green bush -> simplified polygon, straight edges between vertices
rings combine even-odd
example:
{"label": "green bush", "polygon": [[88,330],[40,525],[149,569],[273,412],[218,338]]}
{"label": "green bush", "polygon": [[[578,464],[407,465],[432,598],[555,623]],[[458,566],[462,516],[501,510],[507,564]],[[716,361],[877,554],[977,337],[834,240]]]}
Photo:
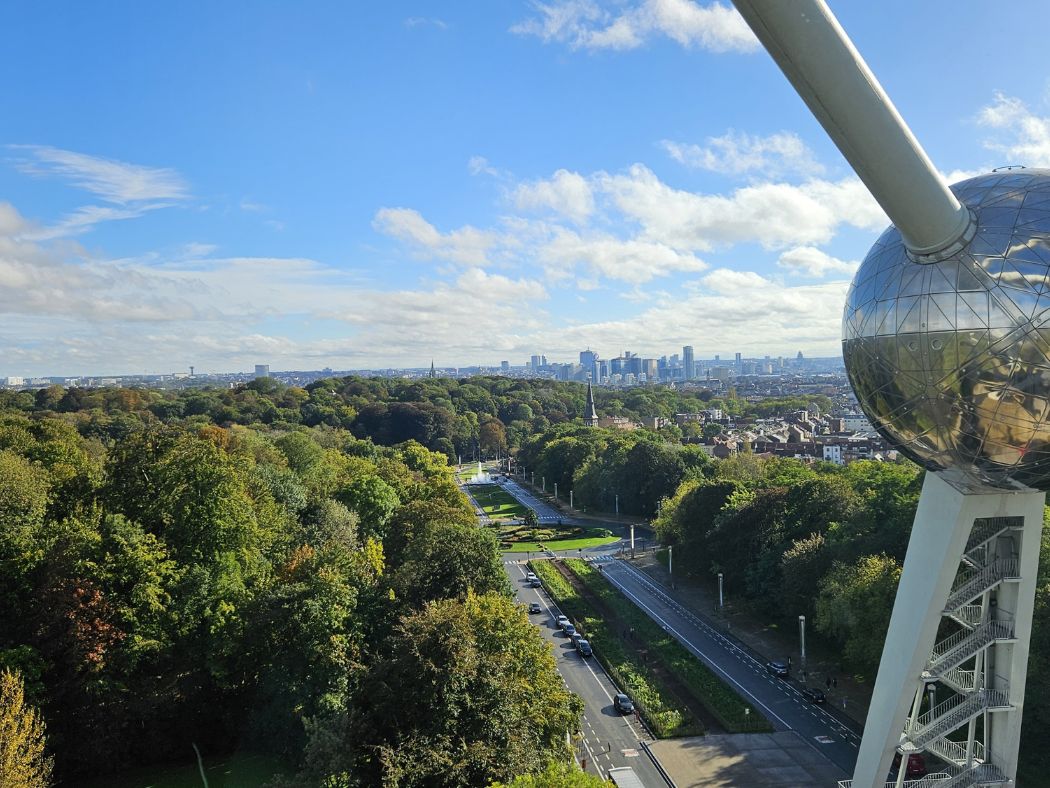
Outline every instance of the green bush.
{"label": "green bush", "polygon": [[676,674],[711,714],[730,732],[773,731],[768,720],[735,692],[681,644],[626,598],[587,562],[579,559],[567,559],[564,564],[626,624],[634,629],[637,636],[649,645],[651,653]]}

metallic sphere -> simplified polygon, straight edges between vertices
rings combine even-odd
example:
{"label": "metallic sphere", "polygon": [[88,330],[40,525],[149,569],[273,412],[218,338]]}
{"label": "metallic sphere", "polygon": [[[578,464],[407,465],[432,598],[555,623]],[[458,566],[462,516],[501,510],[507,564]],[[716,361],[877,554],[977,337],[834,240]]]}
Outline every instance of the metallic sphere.
{"label": "metallic sphere", "polygon": [[939,262],[922,263],[911,260],[895,227],[885,230],[859,268],[849,291],[843,321],[843,353],[849,377],[864,412],[881,434],[907,456],[929,469],[944,471],[946,479],[964,488],[1050,488],[1050,170],[1013,170],[984,175],[955,184],[951,189],[976,219],[976,234],[964,249]]}

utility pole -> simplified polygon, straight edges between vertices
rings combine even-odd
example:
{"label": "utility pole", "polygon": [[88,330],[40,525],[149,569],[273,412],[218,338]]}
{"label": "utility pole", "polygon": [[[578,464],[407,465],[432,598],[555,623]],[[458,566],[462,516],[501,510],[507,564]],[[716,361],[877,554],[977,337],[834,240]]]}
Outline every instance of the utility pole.
{"label": "utility pole", "polygon": [[799,615],[800,644],[801,654],[801,668],[804,676],[806,672],[806,660],[805,637],[805,628],[806,620],[804,615]]}

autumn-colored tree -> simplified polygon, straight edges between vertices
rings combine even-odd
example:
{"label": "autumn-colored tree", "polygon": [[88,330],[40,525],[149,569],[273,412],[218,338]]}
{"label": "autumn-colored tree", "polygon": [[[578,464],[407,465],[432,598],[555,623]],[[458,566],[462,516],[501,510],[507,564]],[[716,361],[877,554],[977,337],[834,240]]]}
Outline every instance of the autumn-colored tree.
{"label": "autumn-colored tree", "polygon": [[0,674],[0,784],[6,788],[38,788],[51,785],[52,758],[46,754],[45,726],[37,710],[25,703],[23,682],[20,673],[4,669]]}

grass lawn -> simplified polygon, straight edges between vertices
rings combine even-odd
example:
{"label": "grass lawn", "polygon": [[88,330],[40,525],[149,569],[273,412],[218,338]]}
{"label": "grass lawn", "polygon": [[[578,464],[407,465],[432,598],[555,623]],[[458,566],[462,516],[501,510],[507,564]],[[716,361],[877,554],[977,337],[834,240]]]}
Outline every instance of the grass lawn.
{"label": "grass lawn", "polygon": [[[239,753],[223,758],[204,758],[205,772],[210,788],[257,788],[272,779],[277,774],[288,775],[293,772],[278,759],[269,755],[254,753]],[[203,784],[195,757],[191,751],[189,760],[184,764],[143,768],[111,776],[103,780],[81,783],[87,788],[201,788]]]}
{"label": "grass lawn", "polygon": [[495,484],[471,485],[470,492],[484,512],[492,519],[519,519],[525,516],[528,508],[519,502],[501,487]]}
{"label": "grass lawn", "polygon": [[619,537],[611,535],[609,531],[603,528],[572,526],[540,526],[534,529],[524,525],[501,525],[498,534],[503,550],[511,552],[534,551],[538,552],[545,548],[555,551],[585,548],[607,544],[618,541]]}

